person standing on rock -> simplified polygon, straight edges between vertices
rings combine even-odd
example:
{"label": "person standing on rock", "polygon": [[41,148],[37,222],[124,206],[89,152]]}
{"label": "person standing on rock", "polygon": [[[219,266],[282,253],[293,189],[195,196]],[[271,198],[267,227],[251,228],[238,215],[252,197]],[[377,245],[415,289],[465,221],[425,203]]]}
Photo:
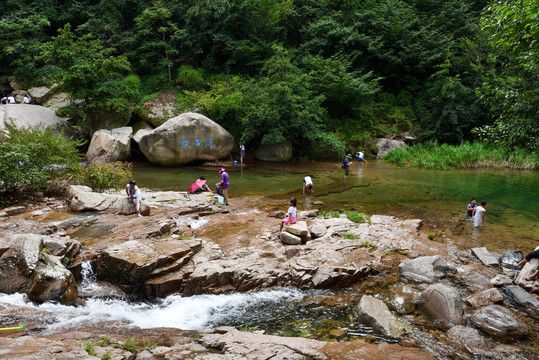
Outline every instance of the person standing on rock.
{"label": "person standing on rock", "polygon": [[132,180],[126,185],[126,191],[128,198],[128,200],[133,202],[135,206],[136,214],[137,217],[141,217],[140,210],[141,205],[142,195],[140,190],[136,184],[136,181]]}
{"label": "person standing on rock", "polygon": [[229,176],[225,169],[224,168],[220,168],[219,173],[221,177],[218,185],[220,186],[222,190],[222,194],[224,198],[225,203],[228,207],[229,204],[228,197],[228,190],[230,186],[229,180]]}
{"label": "person standing on rock", "polygon": [[349,175],[350,167],[350,159],[352,158],[351,154],[348,154],[344,159],[341,167],[345,170],[345,174],[344,179],[345,183],[347,180],[347,176]]}
{"label": "person standing on rock", "polygon": [[243,160],[243,159],[245,155],[245,146],[242,144],[240,144],[240,165],[244,165]]}
{"label": "person standing on rock", "polygon": [[303,180],[303,192],[305,195],[306,191],[315,193],[314,192],[313,189],[313,182],[311,176],[305,176],[305,178]]}
{"label": "person standing on rock", "polygon": [[474,227],[478,228],[479,227],[483,224],[484,220],[484,216],[486,211],[485,206],[486,208],[487,202],[483,200],[482,200],[480,206],[475,207],[472,213],[473,215],[473,219]]}
{"label": "person standing on rock", "polygon": [[287,217],[282,221],[280,226],[279,235],[280,235],[284,224],[288,225],[291,224],[295,224],[297,221],[297,207],[296,209],[297,204],[297,200],[294,198],[290,198],[289,201],[289,208],[287,213]]}

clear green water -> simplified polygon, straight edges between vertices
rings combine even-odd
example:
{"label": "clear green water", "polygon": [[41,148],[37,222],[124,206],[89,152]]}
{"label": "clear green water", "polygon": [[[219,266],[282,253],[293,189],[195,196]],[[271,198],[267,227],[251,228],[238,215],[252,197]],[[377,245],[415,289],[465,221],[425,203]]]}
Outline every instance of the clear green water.
{"label": "clear green water", "polygon": [[[227,168],[231,180],[230,198],[250,196],[254,207],[286,210],[288,197],[293,196],[298,199],[298,209],[317,208],[323,210],[339,210],[356,209],[371,214],[387,214],[402,217],[423,219],[427,228],[442,237],[441,230],[460,249],[467,249],[478,246],[485,246],[491,251],[500,253],[508,249],[519,248],[525,252],[533,250],[539,244],[539,173],[531,171],[489,170],[461,170],[449,171],[403,168],[392,165],[370,162],[364,165],[353,164],[347,183],[343,181],[344,171],[340,167],[340,163],[314,162],[277,164],[259,163],[243,168],[236,166]],[[218,167],[193,166],[172,168],[157,167],[146,163],[137,163],[134,167],[134,175],[140,187],[156,190],[170,190],[185,191],[200,176],[204,175],[212,189],[219,180]],[[466,207],[471,197],[488,201],[484,227],[475,231],[470,221],[465,220]],[[301,191],[303,177],[309,174],[313,177],[315,194],[303,195]]]}

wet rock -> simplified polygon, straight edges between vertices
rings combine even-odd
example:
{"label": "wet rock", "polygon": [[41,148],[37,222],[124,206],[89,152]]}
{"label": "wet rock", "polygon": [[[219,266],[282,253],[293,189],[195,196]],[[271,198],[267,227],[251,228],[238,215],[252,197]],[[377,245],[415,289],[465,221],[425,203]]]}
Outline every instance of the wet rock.
{"label": "wet rock", "polygon": [[522,251],[517,249],[518,250],[508,250],[500,257],[499,262],[502,267],[507,267],[511,268],[513,267],[521,261],[524,257]]}
{"label": "wet rock", "polygon": [[505,275],[499,274],[498,273],[495,277],[490,280],[490,283],[495,287],[502,287],[510,285],[513,283],[512,279]]}
{"label": "wet rock", "polygon": [[43,244],[43,236],[32,234],[19,235],[3,232],[0,236],[0,267],[1,271],[0,282],[0,293],[12,294],[18,292],[24,292],[28,290],[31,285],[31,275],[36,269]]}
{"label": "wet rock", "polygon": [[521,338],[527,336],[529,332],[528,327],[521,321],[509,310],[499,305],[490,305],[473,312],[470,317],[472,320],[480,329],[493,336],[507,339],[516,338]]}
{"label": "wet rock", "polygon": [[472,263],[464,266],[458,269],[457,277],[467,286],[471,288],[475,291],[480,290],[486,290],[492,288],[493,286],[491,282],[492,277],[496,274],[495,270],[476,263]]}
{"label": "wet rock", "polygon": [[472,253],[486,266],[496,266],[499,264],[498,259],[489,252],[488,251],[485,247],[481,247],[477,248],[472,248]]}
{"label": "wet rock", "polygon": [[[97,262],[96,274],[99,279],[107,280],[117,285],[123,285],[125,289],[134,292],[141,292],[145,293],[148,291],[144,286],[144,282],[181,270],[183,266],[187,264],[192,257],[200,248],[202,242],[194,240],[189,241],[175,240],[160,241],[140,240],[132,240],[119,244],[115,244],[108,247],[101,252],[98,257]],[[154,284],[149,284],[150,287]]]}
{"label": "wet rock", "polygon": [[323,236],[326,234],[327,230],[326,226],[325,226],[321,224],[313,224],[309,229],[309,233],[310,233],[312,238],[315,239]]}
{"label": "wet rock", "polygon": [[52,209],[49,207],[45,207],[45,208],[31,212],[31,216],[34,217],[40,216],[50,211]]}
{"label": "wet rock", "polygon": [[72,273],[64,267],[59,258],[49,254],[41,253],[39,261],[35,270],[32,274],[32,283],[30,287],[26,292],[29,298],[34,301],[40,302],[57,301],[63,304],[70,305],[74,304],[78,296],[78,292],[76,283]]}
{"label": "wet rock", "polygon": [[531,296],[529,293],[519,286],[511,285],[512,286],[507,286],[501,289],[508,300],[519,308],[523,309],[531,316],[536,319],[539,319],[539,300]]}
{"label": "wet rock", "polygon": [[386,304],[381,300],[365,294],[361,299],[359,305],[357,306],[358,318],[359,322],[367,326],[372,327],[374,331],[385,336],[395,338],[400,338],[403,332],[403,328],[402,324],[389,310]]}
{"label": "wet rock", "polygon": [[276,218],[283,219],[287,216],[285,211],[273,211],[269,213],[270,218],[271,217],[275,217]]}
{"label": "wet rock", "polygon": [[460,325],[458,325],[453,327],[447,331],[447,338],[450,344],[458,350],[468,352],[475,356],[487,356],[492,353],[485,340],[476,329]]}
{"label": "wet rock", "polygon": [[415,311],[415,303],[419,301],[420,297],[420,293],[409,286],[405,285],[403,286],[393,287],[386,290],[381,293],[382,298],[386,303],[391,310],[396,312],[401,315],[410,314]]}
{"label": "wet rock", "polygon": [[280,233],[280,238],[283,243],[289,245],[299,245],[302,243],[302,239],[300,237],[288,232],[284,231]]}
{"label": "wet rock", "polygon": [[88,150],[86,158],[89,163],[110,163],[118,161],[125,161],[130,157],[131,147],[130,141],[132,134],[132,127],[122,127],[117,129],[107,130],[103,129],[95,132],[92,137]]}
{"label": "wet rock", "polygon": [[307,223],[304,221],[299,221],[295,224],[291,224],[286,227],[286,231],[292,234],[299,236],[305,236],[309,234]]}
{"label": "wet rock", "polygon": [[434,283],[444,276],[449,272],[453,273],[457,271],[452,265],[448,264],[442,256],[438,255],[434,256],[425,256],[403,262],[399,266],[400,275],[405,278],[417,282],[421,282]]}
{"label": "wet rock", "polygon": [[442,284],[436,284],[428,287],[422,294],[422,308],[429,316],[439,321],[443,326],[456,325],[462,325],[465,321],[462,302],[460,295],[456,289]]}
{"label": "wet rock", "polygon": [[44,239],[43,246],[49,254],[60,257],[63,264],[67,266],[72,259],[75,259],[80,252],[81,248],[81,244],[77,241],[66,237],[45,237]]}
{"label": "wet rock", "polygon": [[12,207],[6,208],[2,211],[5,212],[7,216],[12,216],[20,214],[26,212],[26,208],[23,206],[14,206],[16,207]]}
{"label": "wet rock", "polygon": [[490,289],[471,295],[465,299],[465,303],[473,307],[477,308],[494,304],[502,303],[504,299],[501,293],[496,289]]}

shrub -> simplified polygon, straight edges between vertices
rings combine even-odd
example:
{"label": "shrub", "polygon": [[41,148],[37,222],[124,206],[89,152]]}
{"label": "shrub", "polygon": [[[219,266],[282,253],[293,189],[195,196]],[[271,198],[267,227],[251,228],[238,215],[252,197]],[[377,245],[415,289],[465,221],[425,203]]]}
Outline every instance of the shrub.
{"label": "shrub", "polygon": [[176,80],[177,83],[183,88],[187,90],[197,89],[197,88],[201,87],[204,83],[203,70],[198,68],[196,69],[191,66],[187,65],[182,65],[178,70],[178,74]]}
{"label": "shrub", "polygon": [[68,172],[80,168],[78,161],[81,157],[76,148],[84,142],[69,139],[51,128],[43,129],[39,127],[17,128],[12,124],[5,124],[8,132],[0,143],[0,191],[2,202],[7,204],[34,191],[42,190],[50,179],[55,175]]}
{"label": "shrub", "polygon": [[435,234],[431,232],[432,233],[429,233],[427,237],[428,237],[429,240],[434,240],[435,236]]}
{"label": "shrub", "polygon": [[356,223],[363,223],[367,222],[370,224],[371,222],[369,216],[361,212],[362,213],[355,211],[346,211],[345,214],[348,218],[350,220]]}
{"label": "shrub", "polygon": [[94,189],[103,190],[113,188],[117,189],[122,188],[132,177],[132,164],[125,162],[115,162],[106,164],[96,163],[84,168],[77,174],[77,178],[83,183]]}
{"label": "shrub", "polygon": [[343,233],[339,235],[341,237],[345,239],[357,239],[358,237],[357,235],[350,233]]}
{"label": "shrub", "polygon": [[91,356],[95,356],[96,354],[94,349],[94,345],[95,346],[93,342],[89,340],[87,340],[80,346]]}
{"label": "shrub", "polygon": [[142,345],[140,341],[139,341],[135,338],[129,338],[124,342],[123,346],[125,350],[132,352],[136,352],[141,345]]}
{"label": "shrub", "polygon": [[328,219],[331,218],[338,218],[340,217],[340,213],[337,211],[329,211],[325,212],[321,212],[318,214],[318,218]]}

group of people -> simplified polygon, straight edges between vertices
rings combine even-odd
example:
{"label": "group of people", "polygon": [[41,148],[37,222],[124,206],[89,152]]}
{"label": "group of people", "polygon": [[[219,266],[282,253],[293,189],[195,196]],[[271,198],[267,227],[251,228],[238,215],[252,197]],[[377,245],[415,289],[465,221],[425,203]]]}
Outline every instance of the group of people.
{"label": "group of people", "polygon": [[477,205],[477,202],[475,198],[471,198],[470,202],[467,206],[467,211],[466,215],[468,219],[469,218],[473,220],[474,227],[478,228],[479,227],[483,224],[486,210],[485,208],[487,204],[488,203],[484,200],[481,201],[481,205]]}
{"label": "group of people", "polygon": [[[353,155],[349,154],[344,158],[341,168],[345,170],[344,181],[346,182],[349,174],[352,156]],[[354,156],[358,158],[358,160],[357,160],[359,164],[364,164],[362,163],[366,162],[364,152],[360,151]]]}
{"label": "group of people", "polygon": [[[216,185],[216,190],[217,194],[222,195],[224,199],[224,203],[228,206],[229,205],[228,196],[228,190],[230,186],[229,176],[224,168],[219,168],[220,181]],[[188,191],[190,194],[194,194],[204,192],[208,192],[213,193],[212,191],[206,183],[206,180],[204,176],[201,176],[197,181],[190,186]]]}
{"label": "group of people", "polygon": [[[5,96],[0,99],[0,103],[3,104],[16,104],[16,100],[12,94],[8,94],[10,95]],[[27,104],[31,103],[30,102],[28,95],[25,94],[23,98],[22,103]]]}

